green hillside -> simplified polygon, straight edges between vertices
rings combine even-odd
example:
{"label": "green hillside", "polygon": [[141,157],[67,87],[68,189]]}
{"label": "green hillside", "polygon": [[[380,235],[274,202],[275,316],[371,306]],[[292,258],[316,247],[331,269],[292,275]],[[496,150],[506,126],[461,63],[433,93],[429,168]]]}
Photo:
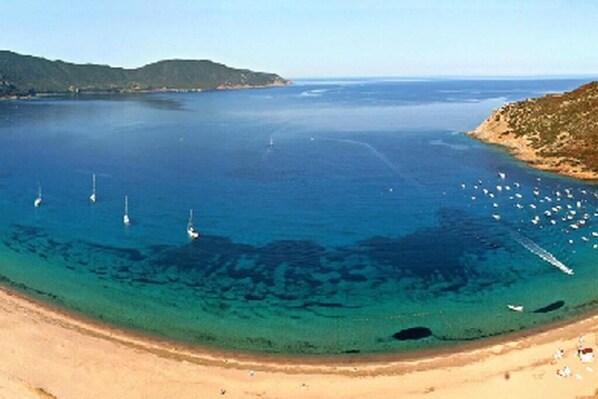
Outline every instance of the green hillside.
{"label": "green hillside", "polygon": [[509,121],[509,125],[515,135],[528,137],[533,147],[542,157],[563,157],[584,166],[589,170],[598,171],[598,82],[592,82],[570,92],[559,95],[550,95],[540,98],[507,105],[502,110],[501,115]]}
{"label": "green hillside", "polygon": [[598,179],[598,82],[591,82],[572,91],[561,94],[550,94],[543,97],[507,104],[496,110],[479,126],[469,134],[486,142],[507,146],[518,158],[542,169],[554,171],[570,176],[594,180]]}
{"label": "green hillside", "polygon": [[115,68],[104,65],[84,64],[74,64],[61,61],[51,61],[38,57],[23,55],[8,51],[0,51],[0,96],[39,94],[40,93],[148,91],[159,90],[202,90],[285,85],[291,83],[275,74],[233,68],[206,60],[164,60],[134,69]]}

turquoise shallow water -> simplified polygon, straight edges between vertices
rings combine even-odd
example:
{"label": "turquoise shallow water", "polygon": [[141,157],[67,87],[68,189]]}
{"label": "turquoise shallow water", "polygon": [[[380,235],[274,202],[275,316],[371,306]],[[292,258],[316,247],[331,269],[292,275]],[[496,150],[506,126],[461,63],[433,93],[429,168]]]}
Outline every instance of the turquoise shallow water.
{"label": "turquoise shallow water", "polygon": [[[419,81],[362,80],[358,81],[305,81],[291,87],[227,92],[38,99],[0,102],[0,272],[3,284],[77,313],[133,330],[192,344],[243,351],[290,354],[388,353],[454,345],[567,319],[598,306],[597,277],[597,186],[529,169],[500,150],[473,140],[461,133],[476,126],[491,110],[507,101],[572,89],[583,82],[572,80],[494,81],[423,80]],[[185,232],[189,208],[193,208],[201,239],[190,242]],[[123,197],[129,195],[131,226],[122,225]],[[97,174],[98,202],[90,205],[91,173]],[[553,258],[575,271],[571,277],[550,263]],[[39,181],[43,189],[43,205],[33,208]],[[524,304],[524,313],[508,312],[506,304]]]}

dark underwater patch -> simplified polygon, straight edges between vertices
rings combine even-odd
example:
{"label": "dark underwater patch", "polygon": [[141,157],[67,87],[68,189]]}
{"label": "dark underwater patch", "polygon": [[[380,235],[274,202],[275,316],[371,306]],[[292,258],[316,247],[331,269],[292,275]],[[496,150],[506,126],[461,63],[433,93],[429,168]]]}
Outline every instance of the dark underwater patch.
{"label": "dark underwater patch", "polygon": [[551,312],[557,310],[561,308],[566,304],[563,300],[559,300],[548,305],[540,308],[533,311],[533,313],[546,313]]}
{"label": "dark underwater patch", "polygon": [[98,249],[104,252],[108,252],[125,258],[131,261],[136,262],[142,261],[147,258],[137,249],[131,248],[122,248],[93,243],[88,242],[84,242],[84,244],[93,249]]}
{"label": "dark underwater patch", "polygon": [[[38,253],[61,258],[66,264],[124,284],[165,285],[194,291],[203,298],[222,298],[244,303],[241,307],[254,316],[255,302],[266,301],[284,309],[304,309],[316,312],[320,309],[329,308],[327,316],[333,316],[334,309],[360,308],[373,300],[365,294],[362,298],[354,293],[368,293],[381,296],[392,295],[399,281],[409,278],[409,286],[401,286],[415,297],[465,292],[477,289],[492,280],[493,271],[479,271],[475,269],[476,261],[463,261],[484,255],[488,249],[503,245],[495,236],[483,236],[484,226],[470,214],[454,209],[445,208],[438,212],[439,226],[422,229],[401,237],[371,237],[353,244],[336,247],[325,247],[314,241],[306,240],[278,240],[259,246],[233,242],[229,237],[204,235],[199,239],[180,246],[155,244],[144,248],[122,248],[90,242],[62,243],[50,237],[41,229],[13,225],[14,239],[5,240],[17,250],[38,249]],[[407,331],[395,333],[395,338],[405,336],[411,334]],[[418,330],[410,331],[417,336]]]}
{"label": "dark underwater patch", "polygon": [[428,327],[414,327],[406,329],[401,330],[393,334],[393,338],[400,341],[413,340],[417,340],[425,338],[432,336],[432,332]]}

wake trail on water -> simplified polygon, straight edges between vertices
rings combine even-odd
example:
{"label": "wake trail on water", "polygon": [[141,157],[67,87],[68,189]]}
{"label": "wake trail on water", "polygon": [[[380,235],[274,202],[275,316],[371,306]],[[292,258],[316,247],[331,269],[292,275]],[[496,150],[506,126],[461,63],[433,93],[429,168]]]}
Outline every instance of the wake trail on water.
{"label": "wake trail on water", "polygon": [[381,153],[369,143],[363,142],[347,139],[336,139],[336,141],[341,142],[358,145],[362,146],[369,150],[372,154],[385,164],[388,168],[398,175],[400,176],[401,174],[399,170],[385,155]]}
{"label": "wake trail on water", "polygon": [[382,153],[370,144],[365,142],[355,140],[347,139],[337,139],[327,138],[323,140],[338,142],[359,146],[366,149],[375,157],[385,165],[390,170],[399,177],[411,185],[419,188],[421,185],[417,182],[407,178],[405,174],[401,172],[399,168],[393,163]]}
{"label": "wake trail on water", "polygon": [[573,275],[574,273],[572,269],[568,267],[560,261],[552,254],[530,239],[526,237],[519,233],[513,231],[513,238],[522,246],[530,252],[545,261],[561,270],[563,272],[569,275]]}

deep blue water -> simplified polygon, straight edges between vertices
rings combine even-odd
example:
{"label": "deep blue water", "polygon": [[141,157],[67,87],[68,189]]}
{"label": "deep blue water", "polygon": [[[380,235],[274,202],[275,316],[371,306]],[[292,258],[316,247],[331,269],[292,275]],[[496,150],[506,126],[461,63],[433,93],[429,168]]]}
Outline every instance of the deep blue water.
{"label": "deep blue water", "polygon": [[[56,98],[0,102],[0,273],[4,285],[92,318],[164,338],[227,349],[276,353],[319,354],[398,352],[451,345],[516,331],[568,318],[598,307],[597,221],[597,186],[529,169],[498,148],[477,142],[464,135],[504,102],[574,89],[582,80],[366,80],[302,81],[291,87],[220,92]],[[190,242],[185,231],[190,207],[202,238]],[[541,258],[556,259],[575,271],[571,277]],[[90,204],[91,174],[97,174],[98,202]],[[124,195],[128,195],[131,225],[122,225]],[[43,189],[43,206],[33,207],[39,182]],[[508,312],[506,304],[524,304],[524,313]]]}

